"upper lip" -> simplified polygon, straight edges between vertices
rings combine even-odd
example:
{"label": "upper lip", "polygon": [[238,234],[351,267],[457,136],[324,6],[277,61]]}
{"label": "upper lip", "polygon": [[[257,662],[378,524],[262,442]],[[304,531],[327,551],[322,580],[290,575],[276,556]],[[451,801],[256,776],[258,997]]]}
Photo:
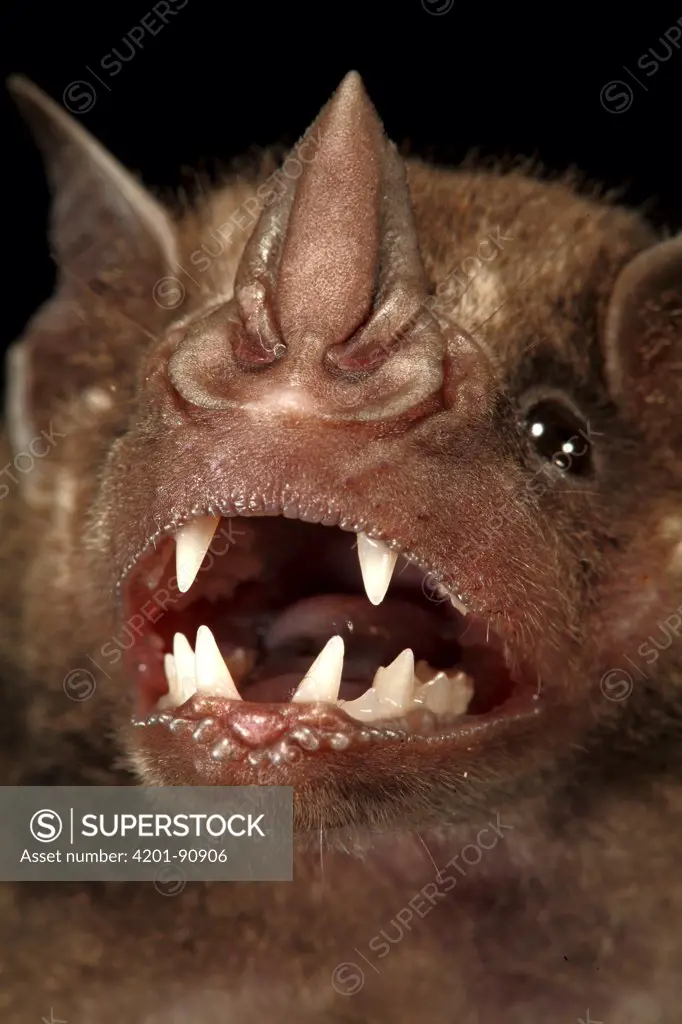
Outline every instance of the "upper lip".
{"label": "upper lip", "polygon": [[[315,510],[324,511],[324,525],[335,527],[357,534],[363,533],[371,539],[379,540],[397,554],[416,566],[428,576],[433,586],[440,586],[446,594],[468,610],[473,608],[466,595],[459,590],[451,575],[439,559],[427,559],[406,545],[400,536],[390,535],[369,517],[353,516],[348,508],[332,500],[314,503],[312,498],[307,502],[299,497],[295,502],[282,495],[277,498],[254,493],[246,497],[241,496],[227,500],[192,506],[191,513],[178,514],[149,534],[146,540],[136,548],[130,560],[119,575],[118,587],[122,587],[142,558],[157,546],[164,538],[174,536],[184,526],[204,516],[229,517],[257,514],[262,511],[257,506],[259,499],[263,507],[270,505],[270,510],[262,514],[282,515],[287,511],[287,518],[314,523],[320,523]],[[271,511],[279,507],[279,511]]]}
{"label": "upper lip", "polygon": [[[142,555],[149,552],[150,547],[155,547],[159,540],[174,535],[175,543],[172,548],[175,558],[171,568],[166,568],[165,573],[174,572],[166,586],[171,586],[179,590],[182,595],[188,593],[192,588],[206,555],[209,551],[219,558],[226,553],[226,549],[222,551],[213,543],[220,534],[216,534],[221,520],[227,512],[228,521],[238,513],[233,504],[230,508],[209,506],[204,517],[200,516],[195,516],[170,524],[163,530],[159,531],[152,544],[148,544],[140,553],[128,571],[126,579],[139,563]],[[388,556],[388,548],[386,544],[374,545],[368,539],[368,534],[363,530],[358,537],[358,553],[361,571],[368,599],[375,605],[381,603],[389,587],[395,566],[395,560]],[[167,678],[173,695],[175,683],[170,683],[175,676],[177,665],[182,665],[184,673],[186,657],[183,653],[187,648],[190,658],[194,659],[194,646],[190,636],[191,646],[187,646],[182,625],[174,626],[175,638],[173,642],[173,653],[175,657],[175,664],[171,656],[171,667],[174,663],[176,668],[166,669],[172,673]],[[159,579],[158,572],[153,566],[167,565],[168,558],[164,556],[146,564],[150,566],[139,579],[146,581],[148,587],[155,586]],[[209,665],[213,665],[211,648],[202,647],[202,653],[200,658],[198,645],[201,633],[197,636],[197,672],[204,672]],[[399,543],[394,541],[392,545],[396,558],[400,553],[409,560],[410,552],[400,547]],[[327,525],[334,525],[330,520],[339,520],[346,523],[346,528],[350,529],[348,523],[337,509],[335,514],[327,517]],[[333,669],[336,655],[333,655],[331,665],[327,657],[325,674],[328,668],[331,672],[330,679],[333,679],[335,670],[341,672],[341,668]],[[281,512],[288,511],[290,519],[296,518],[300,519],[301,515],[293,515],[294,511],[302,512],[289,506],[278,510]],[[403,661],[395,662],[397,674],[396,678],[402,679],[403,668],[397,669],[398,664],[405,666],[407,662]],[[422,571],[429,570],[431,577],[431,585],[435,584],[436,578],[432,568],[421,566]],[[457,595],[453,594],[450,599],[456,608],[460,603]],[[446,577],[442,574],[443,584],[443,594],[448,595],[448,588],[446,584]],[[270,513],[266,518],[273,518],[272,514],[274,510],[272,504],[265,502]],[[300,696],[292,698],[300,700],[306,699],[313,700],[322,699],[318,696],[306,698]],[[213,646],[213,650],[217,651],[210,629],[207,634]],[[402,651],[404,656],[412,658],[413,653],[410,649]],[[422,589],[426,598],[431,598],[432,594],[426,591],[422,582]],[[178,631],[183,646],[177,649],[175,645],[178,640]],[[338,628],[331,629],[332,633],[340,632],[341,626],[340,622]],[[227,681],[230,687],[234,687],[228,672]],[[467,632],[466,626],[461,638],[467,647],[464,637]],[[454,659],[450,664],[454,665],[461,662],[458,654],[456,663]],[[194,525],[195,529],[189,531],[185,528],[190,525]],[[373,530],[374,536],[379,539],[379,531]],[[466,613],[468,609],[460,606],[460,610]],[[475,640],[469,640],[469,644],[480,642]],[[318,670],[323,673],[321,661]],[[312,516],[313,521],[317,521],[318,516]],[[412,647],[408,644],[403,643],[403,647]],[[320,677],[316,677],[316,688]],[[425,654],[417,655],[417,657],[423,658]],[[338,677],[335,685],[338,691]],[[477,629],[474,623],[474,636]],[[419,647],[418,643],[415,648],[415,653]],[[201,630],[207,630],[202,624]],[[414,672],[414,662],[411,668]],[[438,669],[433,669],[434,675]],[[246,542],[248,551],[249,542]],[[413,556],[412,563],[416,562]],[[198,594],[201,598],[201,589]],[[388,674],[385,679],[388,683]],[[210,680],[204,680],[204,684]],[[181,687],[179,693],[183,693]],[[206,656],[210,657],[207,662]],[[357,522],[355,526],[357,532]]]}

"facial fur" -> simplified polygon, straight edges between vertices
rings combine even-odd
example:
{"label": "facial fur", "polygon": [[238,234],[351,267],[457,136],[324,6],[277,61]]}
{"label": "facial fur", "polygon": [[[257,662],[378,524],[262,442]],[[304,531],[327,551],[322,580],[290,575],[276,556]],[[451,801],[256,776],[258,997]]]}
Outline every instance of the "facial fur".
{"label": "facial fur", "polygon": [[[289,175],[267,156],[248,178],[231,179],[193,208],[166,210],[25,83],[15,87],[45,154],[55,198],[51,228],[59,285],[12,349],[3,466],[41,437],[50,448],[30,472],[8,480],[0,506],[1,654],[7,708],[4,783],[184,784],[294,783],[300,848],[298,881],[270,907],[279,937],[264,924],[267,899],[238,893],[223,915],[255,915],[257,936],[243,939],[248,979],[272,953],[309,979],[298,995],[299,1020],[406,1020],[424,997],[434,1020],[540,1021],[577,1018],[589,1003],[600,1020],[639,1023],[677,1020],[680,892],[675,857],[679,841],[682,582],[677,358],[682,292],[682,245],[658,237],[642,218],[564,180],[544,181],[517,171],[445,170],[397,158],[357,78],[351,75],[294,151]],[[354,747],[285,764],[238,761],[209,777],[209,759],[159,731],[133,728],[137,695],[126,658],[102,655],[124,633],[126,584],[151,548],[198,515],[278,514],[285,509],[301,539],[313,520],[385,540],[501,636],[510,663],[537,686],[533,702],[480,733],[453,733],[437,743],[401,737],[364,753]],[[410,948],[397,946],[378,981],[346,1003],[322,981],[342,955],[373,935],[434,872],[423,848],[441,864],[496,815],[509,826],[509,837],[436,910]],[[184,987],[177,1020],[218,1020],[234,961],[221,974],[213,952],[191,953],[169,938],[180,971],[205,962],[209,981]],[[576,428],[582,453],[562,468],[539,452],[528,427],[537,408]],[[274,965],[271,1002],[248,987],[230,997],[235,1011],[285,1020],[289,983]],[[135,967],[127,1020],[156,1021],[152,976]],[[333,947],[296,948],[297,921],[322,916],[324,906],[337,938]],[[92,896],[79,927],[88,935],[116,920],[104,896]],[[97,682],[91,700],[67,700],[65,681],[84,668]],[[341,898],[332,899],[310,849],[321,835]],[[211,895],[201,894],[164,928],[198,920]],[[102,966],[88,1005],[103,1005],[107,973]],[[362,894],[375,925],[356,912]]]}

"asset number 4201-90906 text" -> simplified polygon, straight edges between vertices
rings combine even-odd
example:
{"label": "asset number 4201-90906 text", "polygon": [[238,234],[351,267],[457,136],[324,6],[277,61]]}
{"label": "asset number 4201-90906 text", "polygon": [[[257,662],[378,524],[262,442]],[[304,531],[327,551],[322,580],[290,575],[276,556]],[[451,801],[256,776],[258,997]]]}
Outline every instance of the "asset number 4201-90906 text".
{"label": "asset number 4201-90906 text", "polygon": [[222,849],[191,849],[182,849],[174,853],[164,849],[150,849],[136,850],[132,855],[132,860],[142,863],[168,863],[172,861],[194,863],[227,863],[227,851]]}

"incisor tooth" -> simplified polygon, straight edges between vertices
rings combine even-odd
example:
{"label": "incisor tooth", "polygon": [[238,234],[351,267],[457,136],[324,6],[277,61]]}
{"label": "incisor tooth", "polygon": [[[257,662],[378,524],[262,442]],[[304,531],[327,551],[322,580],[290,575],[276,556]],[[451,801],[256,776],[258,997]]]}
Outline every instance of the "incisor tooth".
{"label": "incisor tooth", "polygon": [[162,696],[158,701],[158,705],[161,709],[178,707],[183,702],[182,691],[175,667],[175,661],[172,654],[168,653],[164,655],[164,672],[166,680],[168,684],[168,693]]}
{"label": "incisor tooth", "polygon": [[191,646],[183,633],[175,633],[173,643],[173,653],[175,664],[175,668],[182,692],[182,699],[183,703],[196,692],[195,665],[194,653]]}
{"label": "incisor tooth", "polygon": [[179,590],[182,594],[189,590],[197,575],[217,528],[221,517],[205,516],[186,524],[175,534],[176,546],[176,576]]}
{"label": "incisor tooth", "polygon": [[292,698],[292,702],[315,702],[320,701],[333,702],[337,700],[343,671],[344,643],[341,636],[336,635],[330,639],[315,660],[299,685]]}
{"label": "incisor tooth", "polygon": [[197,691],[238,700],[242,699],[210,629],[202,624],[197,631],[195,655],[195,675]]}
{"label": "incisor tooth", "polygon": [[375,605],[381,604],[388,589],[392,575],[398,556],[381,541],[370,539],[365,533],[358,533],[357,538],[358,555],[363,581],[368,599]]}
{"label": "incisor tooth", "polygon": [[170,653],[166,653],[164,656],[164,670],[167,681],[169,685],[169,689],[177,687],[178,680],[177,673],[175,669],[175,663],[174,656]]}

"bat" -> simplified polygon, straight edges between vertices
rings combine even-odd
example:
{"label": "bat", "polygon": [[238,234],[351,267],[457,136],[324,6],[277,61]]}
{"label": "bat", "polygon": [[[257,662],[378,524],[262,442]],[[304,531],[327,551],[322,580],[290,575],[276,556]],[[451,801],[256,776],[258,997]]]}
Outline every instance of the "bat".
{"label": "bat", "polygon": [[3,784],[292,785],[297,847],[293,883],[191,885],[170,900],[141,884],[2,885],[4,1019],[23,1023],[50,1013],[79,1024],[256,1022],[449,1022],[673,1024],[679,1020],[682,888],[676,877],[681,831],[682,430],[679,417],[682,328],[682,239],[662,236],[639,215],[568,179],[545,181],[528,169],[440,168],[399,154],[354,71],[281,163],[270,151],[216,186],[165,205],[32,83],[15,76],[9,86],[42,151],[53,197],[49,230],[58,283],[9,351],[0,512]]}

